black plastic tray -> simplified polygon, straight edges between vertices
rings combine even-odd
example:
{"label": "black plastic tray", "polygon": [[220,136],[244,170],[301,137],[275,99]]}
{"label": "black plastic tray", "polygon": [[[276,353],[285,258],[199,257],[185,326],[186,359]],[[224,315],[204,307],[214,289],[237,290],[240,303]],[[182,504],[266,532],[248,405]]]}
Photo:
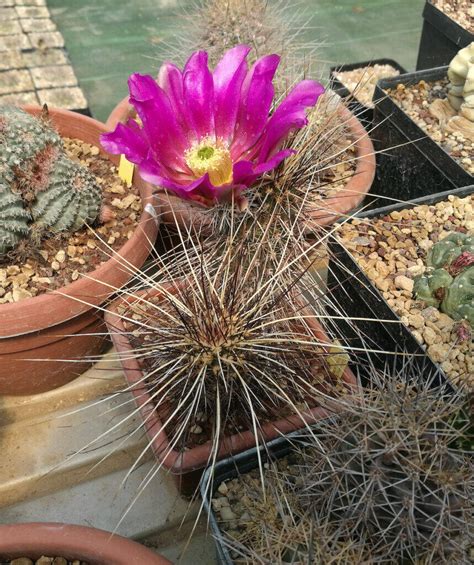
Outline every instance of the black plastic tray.
{"label": "black plastic tray", "polygon": [[474,34],[465,29],[433,5],[427,0],[423,12],[423,16],[424,20],[417,61],[417,70],[427,69],[439,66],[448,65],[452,59],[460,49],[470,44],[474,39]]}
{"label": "black plastic tray", "polygon": [[376,87],[374,95],[375,105],[372,138],[377,155],[377,172],[371,191],[363,203],[373,208],[396,201],[405,201],[474,184],[474,178],[416,124],[387,94],[386,89],[396,88],[398,84],[415,84],[422,80],[430,82],[446,77],[447,67],[440,67],[433,69],[419,71],[380,81]]}
{"label": "black plastic tray", "polygon": [[[411,361],[425,374],[436,375],[439,384],[448,379],[440,367],[428,357],[425,351],[399,317],[390,307],[380,292],[366,275],[353,257],[343,246],[333,239],[329,244],[330,259],[328,277],[328,286],[333,300],[348,318],[369,318],[369,321],[353,320],[350,324],[343,320],[335,320],[339,333],[344,336],[345,346],[356,348],[361,348],[368,343],[374,351],[370,356],[371,362],[381,370],[389,363],[400,370],[406,362],[405,351],[414,355]],[[421,204],[431,205],[444,200],[450,195],[464,197],[474,193],[474,185],[413,200],[408,203],[392,205],[356,215],[355,217],[369,219],[382,217],[394,211],[408,209]],[[382,353],[383,351],[399,351],[399,356]],[[392,323],[382,323],[378,320],[388,320]]]}
{"label": "black plastic tray", "polygon": [[389,65],[398,70],[402,75],[407,72],[399,63],[391,59],[382,58],[368,61],[334,66],[330,68],[330,78],[332,90],[342,97],[347,99],[349,108],[358,118],[362,123],[366,129],[370,130],[372,126],[373,114],[373,108],[368,107],[357,100],[352,94],[335,76],[337,72],[349,71],[364,67],[373,66],[377,64],[382,65]]}

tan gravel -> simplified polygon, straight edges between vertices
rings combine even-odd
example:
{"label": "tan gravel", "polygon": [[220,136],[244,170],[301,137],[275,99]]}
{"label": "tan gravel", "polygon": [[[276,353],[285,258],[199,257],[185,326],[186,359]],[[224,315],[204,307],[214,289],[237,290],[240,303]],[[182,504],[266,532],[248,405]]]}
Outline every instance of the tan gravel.
{"label": "tan gravel", "polygon": [[448,78],[430,83],[423,81],[413,85],[406,85],[400,84],[395,88],[387,91],[390,96],[419,127],[437,143],[470,174],[474,175],[474,123],[457,114],[446,99],[447,94]]}
{"label": "tan gravel", "polygon": [[431,3],[453,20],[457,22],[462,27],[472,33],[474,33],[474,3],[470,0],[431,0]]}
{"label": "tan gravel", "polygon": [[462,381],[474,389],[474,341],[459,343],[456,332],[456,321],[434,308],[414,299],[412,292],[414,277],[425,272],[425,255],[435,242],[454,231],[474,234],[474,195],[464,198],[450,196],[448,200],[432,206],[423,205],[407,210],[393,212],[388,216],[372,221],[356,219],[341,226],[338,233],[342,241],[366,274],[375,284],[389,304],[420,343],[425,346],[430,357],[440,365],[453,382]]}
{"label": "tan gravel", "polygon": [[374,108],[373,97],[376,85],[380,79],[392,77],[400,75],[399,71],[390,65],[384,65],[374,64],[376,65],[362,67],[348,71],[335,72],[335,76],[357,100],[367,107]]}

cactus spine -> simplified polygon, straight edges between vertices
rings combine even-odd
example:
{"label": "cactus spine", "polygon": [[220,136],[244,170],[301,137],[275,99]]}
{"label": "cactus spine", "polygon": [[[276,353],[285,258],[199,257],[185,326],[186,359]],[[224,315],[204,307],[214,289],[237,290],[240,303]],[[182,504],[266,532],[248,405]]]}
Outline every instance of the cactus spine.
{"label": "cactus spine", "polygon": [[300,498],[302,507],[320,517],[327,516],[336,528],[351,532],[351,538],[359,540],[369,548],[375,563],[415,563],[426,558],[426,563],[467,563],[472,530],[473,494],[473,466],[469,455],[453,446],[466,432],[466,426],[460,431],[452,422],[468,400],[463,393],[450,393],[442,387],[430,389],[423,383],[402,382],[390,379],[383,383],[377,383],[377,388],[360,396],[360,400],[340,418],[321,422],[318,443],[309,438],[302,455]]}
{"label": "cactus spine", "polygon": [[429,305],[436,307],[456,320],[465,320],[474,327],[474,237],[461,233],[451,233],[447,237],[433,245],[427,256],[427,272],[415,280],[414,293],[416,298],[423,301]]}
{"label": "cactus spine", "polygon": [[31,233],[55,232],[80,229],[86,222],[91,223],[98,217],[101,208],[102,192],[94,177],[87,169],[67,158],[60,136],[49,124],[46,116],[36,118],[17,108],[9,106],[0,107],[0,258],[10,251]]}

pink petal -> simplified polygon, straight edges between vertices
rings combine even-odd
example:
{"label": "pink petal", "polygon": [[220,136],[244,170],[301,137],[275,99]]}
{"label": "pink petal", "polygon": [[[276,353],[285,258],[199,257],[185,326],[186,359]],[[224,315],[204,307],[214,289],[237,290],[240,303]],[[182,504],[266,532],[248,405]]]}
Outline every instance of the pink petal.
{"label": "pink petal", "polygon": [[265,160],[276,151],[281,144],[288,136],[292,130],[302,128],[307,124],[306,109],[307,108],[315,105],[318,99],[324,92],[324,86],[314,81],[306,80],[299,83],[284,100],[275,111],[269,121],[262,138],[262,143],[259,156],[260,161]]}
{"label": "pink petal", "polygon": [[135,73],[129,78],[130,102],[135,107],[142,122],[144,130],[157,160],[163,162],[167,167],[181,170],[185,167],[184,160],[184,154],[189,145],[181,127],[178,122],[168,97],[164,91],[160,88],[151,76]]}
{"label": "pink petal", "polygon": [[107,133],[100,136],[101,143],[105,150],[113,154],[125,154],[128,160],[134,163],[139,164],[148,155],[148,141],[143,135],[137,124],[134,120],[130,119],[126,125],[119,123],[113,132]]}
{"label": "pink petal", "polygon": [[207,53],[202,50],[193,54],[186,63],[183,74],[184,92],[184,103],[188,109],[191,122],[198,138],[209,136],[215,136],[214,117],[214,93],[213,78],[211,73],[208,68],[208,58]]}
{"label": "pink petal", "polygon": [[157,81],[159,86],[164,90],[168,97],[173,111],[184,132],[187,137],[190,144],[197,140],[187,107],[184,102],[184,95],[183,76],[181,70],[170,62],[165,62],[160,68]]}
{"label": "pink petal", "polygon": [[254,183],[257,178],[267,172],[278,167],[283,160],[289,156],[295,153],[295,151],[290,149],[286,149],[279,152],[267,161],[262,163],[256,164],[250,161],[240,161],[233,166],[233,182],[236,184],[249,186]]}
{"label": "pink petal", "polygon": [[234,135],[234,140],[231,147],[231,155],[235,161],[258,140],[268,120],[270,110],[274,95],[274,88],[272,82],[280,60],[278,55],[270,55],[261,58],[254,64],[244,81],[237,120]]}
{"label": "pink petal", "polygon": [[139,168],[139,174],[145,181],[159,187],[164,188],[173,192],[183,199],[190,199],[211,201],[216,199],[217,188],[211,184],[208,174],[204,175],[198,179],[192,180],[185,182],[174,175],[170,175],[168,171],[164,171],[157,162],[150,158],[143,162]]}
{"label": "pink petal", "polygon": [[230,142],[234,131],[238,111],[242,85],[248,70],[246,58],[252,47],[245,45],[239,45],[227,51],[217,65],[213,73],[215,106],[215,126],[216,136]]}

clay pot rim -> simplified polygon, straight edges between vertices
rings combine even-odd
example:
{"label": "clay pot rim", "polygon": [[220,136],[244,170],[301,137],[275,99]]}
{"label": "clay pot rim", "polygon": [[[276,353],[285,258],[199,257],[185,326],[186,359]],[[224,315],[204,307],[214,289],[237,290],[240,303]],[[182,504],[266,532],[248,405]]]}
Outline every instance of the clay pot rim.
{"label": "clay pot rim", "polygon": [[[334,195],[321,200],[321,208],[311,214],[312,220],[306,228],[308,233],[320,227],[332,224],[358,206],[369,191],[375,178],[376,166],[376,160],[375,151],[369,134],[355,115],[341,102],[338,107],[338,112],[341,118],[355,139],[354,145],[356,152],[356,169],[344,188]],[[175,211],[177,221],[191,224],[190,215],[205,212],[209,208],[192,201],[184,201],[172,193],[155,186],[154,191],[161,196],[164,201],[168,200],[168,207]],[[128,116],[134,107],[129,103],[129,96],[127,96],[118,103],[109,116],[106,123],[106,127],[109,131],[115,128],[118,123],[123,123],[124,117]],[[163,223],[174,224],[175,220],[172,213],[164,210]]]}
{"label": "clay pot rim", "polygon": [[[90,285],[94,283],[100,283],[104,273],[116,268],[130,269],[129,261],[124,256],[131,253],[133,249],[146,231],[143,227],[149,222],[154,222],[157,231],[159,223],[159,213],[155,215],[149,212],[156,209],[155,199],[152,193],[152,187],[144,182],[140,191],[143,203],[143,210],[138,224],[132,237],[106,261],[97,268],[64,287],[13,303],[0,305],[0,319],[16,320],[20,328],[13,334],[9,332],[8,323],[0,323],[0,339],[6,339],[22,335],[56,325],[71,319],[101,302],[94,296],[90,296]],[[46,320],[36,328],[22,327],[22,317],[18,313],[25,309],[48,311],[53,315],[56,308],[58,298],[68,298],[75,303],[68,316],[51,322]],[[107,132],[106,126],[95,119],[67,110],[50,107],[49,112],[54,123],[56,116],[88,124],[97,130],[99,134]],[[26,105],[21,108],[35,115],[41,113],[42,107],[35,105]],[[111,156],[98,146],[102,155],[107,156],[113,164],[118,165],[119,156]],[[82,304],[73,297],[90,298],[90,304]]]}
{"label": "clay pot rim", "polygon": [[56,556],[62,556],[70,560],[75,559],[85,560],[94,565],[172,565],[171,562],[138,543],[121,536],[99,529],[83,526],[51,522],[33,522],[27,523],[0,525],[0,557],[14,558],[23,556],[37,558],[45,554]]}
{"label": "clay pot rim", "polygon": [[[133,395],[137,406],[142,415],[147,433],[150,439],[152,449],[164,468],[175,474],[180,475],[204,468],[208,464],[211,447],[209,442],[192,448],[184,452],[179,452],[173,449],[163,457],[162,453],[169,449],[169,443],[166,430],[161,429],[161,421],[154,407],[148,402],[150,396],[145,384],[141,382],[143,374],[135,357],[125,354],[120,360],[128,386]],[[266,442],[302,428],[306,425],[328,417],[334,413],[319,406],[303,412],[304,423],[300,415],[295,414],[279,420],[266,423],[261,428],[261,434]],[[131,349],[131,345],[120,317],[116,311],[120,304],[134,302],[134,296],[120,297],[108,307],[104,316],[112,341],[119,356],[126,353]],[[217,460],[242,452],[255,446],[255,435],[249,430],[226,437],[221,440]],[[321,341],[327,341],[329,347],[331,342],[320,324],[314,318],[308,318],[307,323],[313,327],[315,337]],[[357,379],[349,367],[346,367],[343,378],[347,386],[355,391],[358,386]],[[139,295],[157,296],[162,293],[156,289],[144,289],[134,294]],[[171,293],[174,287],[171,282],[167,286]]]}

